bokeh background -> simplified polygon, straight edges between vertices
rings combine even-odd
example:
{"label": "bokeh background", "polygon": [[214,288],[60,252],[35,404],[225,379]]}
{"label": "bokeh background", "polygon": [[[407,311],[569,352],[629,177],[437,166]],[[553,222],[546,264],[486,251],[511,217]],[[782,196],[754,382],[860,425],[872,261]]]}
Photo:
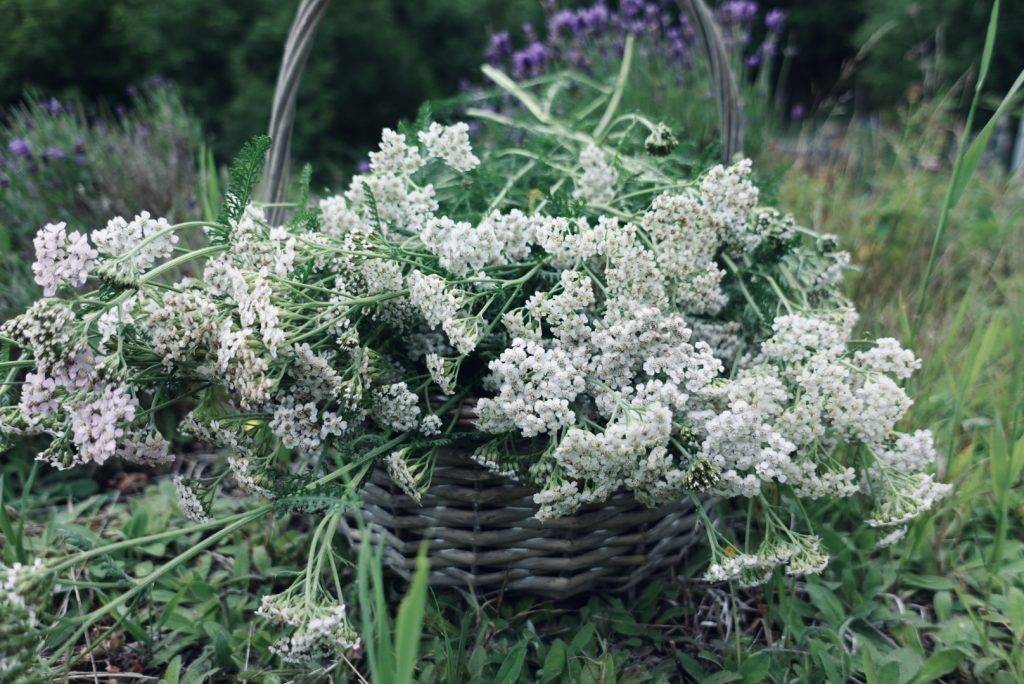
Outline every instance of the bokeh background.
{"label": "bokeh background", "polygon": [[[129,89],[157,77],[176,85],[186,106],[197,115],[217,155],[230,157],[248,137],[265,128],[281,50],[297,3],[278,0],[161,0],[0,0],[0,105],[21,102],[26,92],[111,106],[127,102]],[[334,0],[320,29],[299,96],[295,156],[323,171],[357,159],[375,141],[381,127],[414,115],[421,101],[453,95],[460,82],[475,79],[491,32],[507,29],[518,42],[525,43],[529,23],[542,32],[553,3],[534,0]],[[842,92],[850,103],[847,113],[865,114],[899,104],[910,91],[952,82],[966,74],[981,51],[990,6],[974,0],[772,0],[758,9],[762,16],[775,6],[787,12],[787,23],[782,45],[792,57],[783,95],[787,114],[795,105],[809,111]],[[1003,13],[989,85],[994,92],[1005,92],[1018,72],[1024,52],[1024,15],[1008,2]],[[563,0],[558,7],[578,7],[593,3]],[[857,66],[840,82],[841,74],[854,62]]]}

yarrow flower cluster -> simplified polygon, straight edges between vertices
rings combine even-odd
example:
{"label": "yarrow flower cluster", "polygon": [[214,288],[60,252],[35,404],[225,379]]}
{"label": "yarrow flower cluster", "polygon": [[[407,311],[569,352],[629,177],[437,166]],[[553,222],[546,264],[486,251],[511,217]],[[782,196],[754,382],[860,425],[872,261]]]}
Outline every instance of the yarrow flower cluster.
{"label": "yarrow flower cluster", "polygon": [[125,257],[137,271],[145,271],[159,261],[169,257],[178,241],[178,236],[173,233],[166,219],[152,219],[149,212],[143,211],[130,222],[119,216],[110,220],[104,229],[95,231],[90,236],[99,253],[111,257]]}
{"label": "yarrow flower cluster", "polygon": [[357,650],[361,642],[348,620],[347,607],[344,603],[312,602],[303,596],[287,592],[282,594],[264,596],[257,614],[274,624],[291,630],[290,634],[278,640],[269,648],[286,662],[298,664],[337,659],[339,654]]}
{"label": "yarrow flower cluster", "polygon": [[34,239],[36,258],[33,268],[36,283],[42,286],[45,297],[53,296],[62,285],[80,286],[85,283],[98,255],[97,250],[90,246],[87,237],[77,231],[67,232],[65,221],[55,224],[48,224],[41,229]]}
{"label": "yarrow flower cluster", "polygon": [[41,593],[44,565],[38,557],[32,564],[15,563],[10,566],[0,565],[0,680],[7,682],[34,682],[43,680],[36,678],[42,670],[40,656],[44,635],[40,630],[37,614],[37,595]]}
{"label": "yarrow flower cluster", "polygon": [[594,145],[588,145],[581,153],[579,161],[582,171],[577,183],[574,195],[592,204],[609,204],[615,197],[614,187],[617,179],[617,173],[614,167],[605,160],[603,152]]}
{"label": "yarrow flower cluster", "polygon": [[[37,274],[49,294],[0,330],[12,370],[0,410],[0,433],[48,437],[41,459],[59,467],[124,458],[155,465],[174,459],[156,418],[170,407],[188,405],[181,432],[220,451],[175,480],[181,511],[190,521],[206,522],[223,487],[291,505],[323,510],[341,485],[378,467],[411,501],[431,501],[430,477],[439,458],[461,453],[478,466],[532,488],[539,521],[570,515],[624,492],[651,507],[685,500],[739,499],[752,516],[742,547],[705,519],[713,561],[706,577],[756,585],[777,569],[795,575],[821,572],[829,557],[802,510],[803,500],[864,496],[867,524],[881,528],[886,541],[939,500],[949,488],[929,474],[936,455],[930,433],[898,431],[912,401],[901,385],[922,363],[891,337],[870,344],[851,341],[856,315],[837,287],[846,258],[831,241],[796,226],[792,218],[763,205],[749,160],[712,167],[695,178],[682,178],[664,129],[653,143],[625,117],[612,118],[604,131],[540,111],[544,126],[522,126],[515,150],[472,148],[469,125],[432,122],[384,132],[365,173],[356,175],[344,194],[312,200],[281,225],[244,198],[238,178],[221,219],[206,226],[206,245],[187,251],[176,235],[196,223],[174,225],[141,212],[132,222],[117,218],[88,237],[51,224],[39,232]],[[260,613],[290,633],[275,649],[285,660],[317,660],[357,646],[342,601],[288,592],[266,600]],[[172,267],[199,260],[176,280]],[[482,120],[504,126],[504,117],[482,112]],[[84,296],[69,287],[98,283]]]}

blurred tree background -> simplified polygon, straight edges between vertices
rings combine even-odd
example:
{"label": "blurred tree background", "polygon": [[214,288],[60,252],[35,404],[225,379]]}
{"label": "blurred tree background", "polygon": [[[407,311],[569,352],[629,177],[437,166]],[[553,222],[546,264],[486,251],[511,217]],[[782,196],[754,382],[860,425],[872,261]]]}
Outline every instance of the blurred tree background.
{"label": "blurred tree background", "polygon": [[[130,86],[156,74],[177,83],[186,104],[198,115],[219,159],[230,156],[247,137],[264,128],[281,51],[297,2],[276,0],[160,0],[0,0],[0,105],[16,104],[28,90],[47,96],[80,97],[88,101],[117,102]],[[421,101],[452,94],[461,80],[474,79],[491,31],[507,28],[521,38],[523,22],[543,23],[546,0],[334,0],[318,35],[300,95],[295,150],[298,158],[313,162],[321,172],[360,158],[375,141],[380,127],[413,115]],[[806,108],[830,99],[842,70],[866,43],[872,43],[843,87],[858,108],[875,109],[900,100],[910,88],[953,81],[967,71],[980,53],[990,3],[973,0],[838,0],[826,3],[803,0],[777,0],[789,17],[784,43],[789,56],[783,101]],[[995,92],[1005,91],[1021,65],[1024,48],[1024,13],[1014,12],[1009,2],[1002,20],[990,87]],[[561,5],[591,4],[572,0]]]}

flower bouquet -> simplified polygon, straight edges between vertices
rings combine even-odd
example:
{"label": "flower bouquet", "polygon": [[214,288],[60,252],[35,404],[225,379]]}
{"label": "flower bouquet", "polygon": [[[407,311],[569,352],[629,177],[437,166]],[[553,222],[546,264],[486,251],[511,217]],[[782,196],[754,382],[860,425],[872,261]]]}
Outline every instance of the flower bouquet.
{"label": "flower bouquet", "polygon": [[[762,202],[748,160],[694,174],[692,162],[674,153],[671,130],[636,113],[620,113],[614,93],[599,90],[587,111],[566,117],[553,104],[566,76],[530,89],[491,69],[495,84],[522,104],[519,117],[474,109],[482,140],[498,142],[472,148],[467,123],[443,125],[424,116],[397,131],[385,130],[368,166],[341,195],[310,201],[308,171],[288,222],[274,226],[250,196],[269,140],[252,140],[233,166],[226,202],[217,220],[172,224],[144,213],[87,233],[47,224],[36,237],[35,276],[46,296],[0,328],[4,384],[0,431],[9,441],[40,435],[49,442],[38,458],[60,469],[121,459],[146,464],[171,463],[171,435],[158,430],[156,416],[178,407],[180,432],[217,449],[213,459],[177,459],[181,512],[199,525],[211,525],[217,495],[228,487],[251,494],[256,516],[269,510],[319,512],[309,566],[289,591],[265,599],[262,614],[296,630],[277,647],[296,661],[356,643],[337,592],[320,581],[335,560],[329,549],[339,507],[376,466],[415,501],[427,491],[440,453],[456,450],[487,470],[531,489],[540,522],[566,517],[624,491],[646,506],[714,497],[746,509],[747,533],[741,544],[698,507],[710,557],[707,580],[758,584],[780,568],[793,575],[821,572],[829,560],[804,501],[864,496],[868,525],[884,528],[888,542],[947,490],[926,472],[935,457],[930,433],[894,430],[912,402],[900,385],[920,363],[894,340],[851,341],[856,314],[838,286],[849,259],[830,236],[816,235]],[[203,231],[204,246],[184,250],[183,231]]]}

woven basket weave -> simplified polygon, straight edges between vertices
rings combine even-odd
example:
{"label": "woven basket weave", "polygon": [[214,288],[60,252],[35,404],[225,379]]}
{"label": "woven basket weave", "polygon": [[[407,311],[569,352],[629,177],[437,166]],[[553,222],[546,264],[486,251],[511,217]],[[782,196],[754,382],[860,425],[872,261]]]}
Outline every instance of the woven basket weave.
{"label": "woven basket weave", "polygon": [[[701,534],[695,508],[688,500],[650,509],[627,494],[618,494],[602,504],[585,507],[572,516],[541,522],[535,518],[534,490],[490,473],[454,449],[439,455],[428,489],[418,503],[402,492],[381,467],[374,469],[361,489],[363,505],[342,523],[342,530],[353,545],[367,536],[383,546],[384,564],[403,578],[410,579],[421,544],[427,543],[431,585],[463,588],[483,596],[506,592],[522,592],[555,599],[600,589],[627,590],[659,571],[676,565]],[[331,0],[302,0],[287,40],[275,92],[269,131],[273,144],[268,156],[263,196],[266,203],[280,203],[285,192],[298,87],[316,30]],[[711,14],[702,0],[677,0],[691,15],[708,64],[719,113],[722,160],[730,161],[742,146],[741,115],[736,85],[728,66],[727,53]],[[269,219],[280,220],[282,208],[272,208]],[[464,423],[473,418],[469,408]]]}
{"label": "woven basket weave", "polygon": [[482,596],[502,592],[524,592],[549,598],[563,598],[593,589],[622,590],[633,586],[661,569],[677,564],[695,540],[698,524],[692,503],[677,503],[651,509],[622,493],[598,506],[586,507],[573,516],[540,522],[534,516],[538,508],[532,499],[534,490],[493,475],[454,451],[439,456],[429,488],[418,504],[399,489],[381,469],[376,469],[362,488],[363,509],[343,522],[343,531],[354,545],[362,540],[364,533],[384,545],[384,564],[406,579],[411,577],[420,545],[426,541],[430,563],[430,585],[466,588]]}

